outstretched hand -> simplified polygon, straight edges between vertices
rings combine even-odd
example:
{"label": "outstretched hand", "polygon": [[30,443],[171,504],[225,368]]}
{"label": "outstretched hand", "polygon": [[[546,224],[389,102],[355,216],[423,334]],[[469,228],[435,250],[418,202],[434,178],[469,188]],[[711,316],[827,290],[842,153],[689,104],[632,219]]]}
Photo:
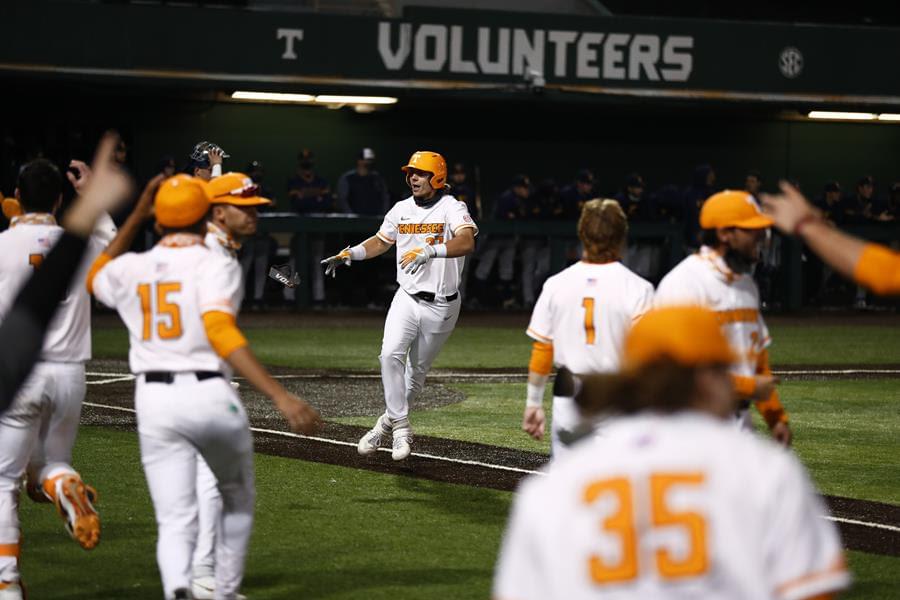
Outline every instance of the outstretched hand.
{"label": "outstretched hand", "polygon": [[325,266],[325,276],[331,275],[334,279],[336,275],[337,268],[341,266],[350,266],[352,262],[349,246],[348,246],[339,253],[324,259],[319,263]]}

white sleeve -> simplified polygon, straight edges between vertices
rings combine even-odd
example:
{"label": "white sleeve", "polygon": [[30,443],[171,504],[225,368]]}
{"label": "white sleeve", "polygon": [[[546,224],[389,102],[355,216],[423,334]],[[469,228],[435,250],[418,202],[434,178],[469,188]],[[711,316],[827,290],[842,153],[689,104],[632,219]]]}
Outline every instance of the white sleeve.
{"label": "white sleeve", "polygon": [[554,336],[552,314],[552,279],[546,281],[537,300],[533,309],[532,315],[526,333],[530,337],[539,342],[551,344]]}
{"label": "white sleeve", "polygon": [[654,295],[653,285],[643,281],[641,283],[647,285],[641,285],[638,297],[632,315],[632,323],[636,322],[646,314],[649,310],[653,309]]}
{"label": "white sleeve", "polygon": [[398,232],[398,228],[397,224],[398,218],[398,208],[401,204],[401,202],[397,202],[387,213],[384,218],[383,222],[376,235],[383,241],[390,244],[395,244]]}
{"label": "white sleeve", "polygon": [[130,256],[126,254],[110,261],[95,274],[92,284],[92,291],[97,300],[109,307],[115,309],[126,292],[126,283],[123,279],[123,274],[128,272],[127,264]]}
{"label": "white sleeve", "polygon": [[679,270],[671,271],[660,283],[656,291],[653,304],[657,307],[686,304],[695,305],[703,304],[703,299],[700,290],[700,286],[698,282],[694,282],[688,281],[687,272],[686,270],[675,268]]}
{"label": "white sleeve", "polygon": [[544,591],[545,577],[541,576],[541,569],[539,553],[541,546],[535,526],[541,519],[529,508],[537,497],[527,490],[537,491],[526,482],[515,496],[511,513],[495,569],[492,596],[494,600],[544,600],[551,596]]}
{"label": "white sleeve", "polygon": [[117,227],[108,213],[103,212],[99,218],[92,233],[91,239],[99,242],[104,249],[114,239],[117,233]]}
{"label": "white sleeve", "polygon": [[760,343],[761,349],[766,349],[771,345],[772,341],[770,334],[761,312],[759,312],[758,320],[759,324],[760,338]]}
{"label": "white sleeve", "polygon": [[476,237],[478,233],[478,228],[471,216],[465,203],[454,198],[454,202],[448,209],[446,219],[450,230],[455,236],[459,230],[466,228],[472,228]]}
{"label": "white sleeve", "polygon": [[772,501],[769,505],[770,518],[766,542],[766,572],[770,574],[773,597],[779,600],[798,600],[844,589],[850,584],[850,575],[846,569],[839,535],[834,523],[824,518],[828,512],[802,465],[792,454],[784,452],[784,460],[776,466],[778,473],[773,489],[778,492],[770,495]]}
{"label": "white sleeve", "polygon": [[222,257],[211,254],[208,259],[200,262],[197,285],[198,305],[200,314],[213,311],[224,312],[237,317],[243,292],[241,270],[238,262],[229,258]]}

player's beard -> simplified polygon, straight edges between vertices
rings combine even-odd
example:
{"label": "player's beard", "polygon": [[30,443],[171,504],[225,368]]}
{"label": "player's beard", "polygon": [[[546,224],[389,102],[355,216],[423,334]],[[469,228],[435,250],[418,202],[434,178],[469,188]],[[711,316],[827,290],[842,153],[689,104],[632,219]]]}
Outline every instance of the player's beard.
{"label": "player's beard", "polygon": [[723,259],[731,271],[740,274],[746,274],[751,273],[755,265],[759,259],[759,248],[753,247],[754,256],[750,257],[738,250],[729,246],[726,251]]}

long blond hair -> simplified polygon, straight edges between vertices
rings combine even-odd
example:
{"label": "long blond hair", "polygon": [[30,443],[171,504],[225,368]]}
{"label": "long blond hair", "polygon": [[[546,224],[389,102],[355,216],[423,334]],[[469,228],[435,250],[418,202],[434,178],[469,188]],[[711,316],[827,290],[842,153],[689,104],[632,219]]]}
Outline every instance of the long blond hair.
{"label": "long blond hair", "polygon": [[621,259],[628,229],[627,219],[624,212],[616,200],[596,198],[586,202],[582,210],[577,227],[578,235],[584,247],[587,260],[591,262],[610,262]]}

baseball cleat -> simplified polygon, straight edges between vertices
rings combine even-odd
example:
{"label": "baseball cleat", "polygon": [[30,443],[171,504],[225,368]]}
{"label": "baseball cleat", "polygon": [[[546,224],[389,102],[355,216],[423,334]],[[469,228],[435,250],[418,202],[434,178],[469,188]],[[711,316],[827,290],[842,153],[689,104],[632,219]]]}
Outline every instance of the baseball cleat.
{"label": "baseball cleat", "polygon": [[358,447],[358,452],[360,455],[367,456],[376,452],[382,444],[385,437],[391,435],[392,429],[389,419],[384,413],[378,419],[374,428],[369,431],[359,440]]}
{"label": "baseball cleat", "polygon": [[[213,600],[215,597],[215,578],[212,576],[206,576],[193,579],[191,586],[192,598],[195,600]],[[234,594],[234,600],[246,600],[246,596],[239,594]]]}
{"label": "baseball cleat", "polygon": [[0,600],[24,600],[24,592],[22,587],[19,582],[0,582]]}
{"label": "baseball cleat", "polygon": [[407,427],[399,428],[393,431],[393,438],[392,459],[398,461],[406,459],[411,454],[411,445],[413,441],[413,437],[411,429]]}
{"label": "baseball cleat", "polygon": [[83,483],[78,475],[67,475],[58,479],[56,486],[55,505],[60,515],[66,522],[66,529],[75,540],[86,550],[93,549],[100,541],[100,519],[93,505],[97,498],[97,494],[94,488]]}
{"label": "baseball cleat", "polygon": [[41,483],[32,481],[31,479],[26,479],[24,482],[25,491],[31,500],[37,503],[52,503],[52,498],[47,493]]}

